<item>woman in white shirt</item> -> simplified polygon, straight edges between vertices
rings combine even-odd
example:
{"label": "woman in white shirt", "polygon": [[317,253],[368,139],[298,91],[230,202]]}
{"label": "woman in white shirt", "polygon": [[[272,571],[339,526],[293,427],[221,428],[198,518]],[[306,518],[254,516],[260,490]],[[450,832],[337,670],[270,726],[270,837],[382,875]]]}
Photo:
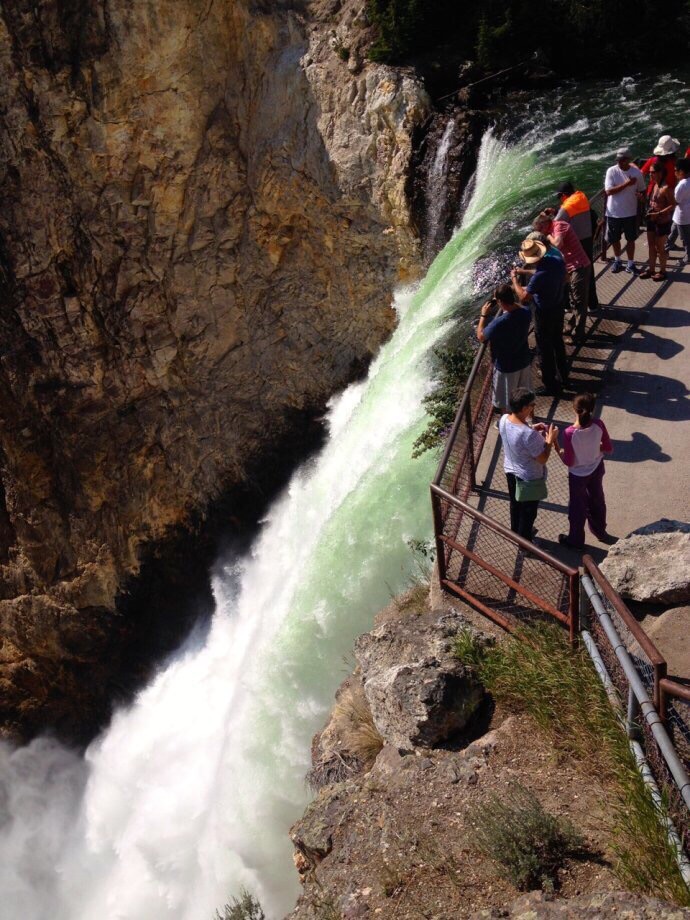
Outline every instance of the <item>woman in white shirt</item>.
{"label": "woman in white shirt", "polygon": [[548,427],[541,422],[533,426],[528,423],[534,413],[536,398],[533,392],[524,388],[519,388],[514,391],[509,400],[511,412],[502,416],[499,423],[499,430],[503,444],[504,464],[510,499],[510,526],[513,531],[528,541],[533,542],[535,520],[538,512],[539,500],[518,501],[516,493],[519,480],[531,482],[546,479],[545,467],[552,449],[557,441],[557,428],[553,425]]}

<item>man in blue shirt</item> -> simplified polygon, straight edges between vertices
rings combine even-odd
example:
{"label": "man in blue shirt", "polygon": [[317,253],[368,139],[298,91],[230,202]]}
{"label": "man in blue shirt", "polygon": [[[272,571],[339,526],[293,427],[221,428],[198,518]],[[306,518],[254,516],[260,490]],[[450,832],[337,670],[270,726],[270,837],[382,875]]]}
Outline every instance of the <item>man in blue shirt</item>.
{"label": "man in blue shirt", "polygon": [[[493,299],[482,306],[477,331],[477,337],[480,342],[489,342],[493,363],[493,406],[496,411],[506,412],[512,392],[521,387],[531,390],[531,355],[528,343],[528,337],[531,319],[530,309],[516,301],[514,292],[510,285],[502,284],[497,288]],[[493,310],[497,305],[499,312],[491,321],[487,322]]]}
{"label": "man in blue shirt", "polygon": [[512,287],[521,304],[535,303],[535,333],[539,355],[543,385],[536,391],[538,395],[557,395],[563,386],[567,385],[567,365],[565,347],[563,339],[565,264],[562,260],[547,257],[547,248],[540,240],[526,239],[521,244],[520,257],[529,272],[534,271],[526,287],[518,280],[521,270],[514,268],[511,272]]}

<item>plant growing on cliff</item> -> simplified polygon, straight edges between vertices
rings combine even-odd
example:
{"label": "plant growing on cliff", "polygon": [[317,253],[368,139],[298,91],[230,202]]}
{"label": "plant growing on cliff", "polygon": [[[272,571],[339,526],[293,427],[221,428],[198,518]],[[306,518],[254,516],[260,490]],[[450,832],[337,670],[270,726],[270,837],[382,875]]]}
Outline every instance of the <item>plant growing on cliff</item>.
{"label": "plant growing on cliff", "polygon": [[332,712],[329,729],[333,738],[337,739],[337,744],[328,746],[314,762],[307,776],[307,783],[315,792],[329,784],[343,781],[349,777],[370,769],[383,746],[383,740],[374,722],[370,707],[360,681],[354,678],[351,683],[340,692]]}
{"label": "plant growing on cliff", "polygon": [[216,911],[214,920],[265,920],[265,914],[258,900],[250,894],[247,890],[243,890],[239,898],[233,898],[231,903],[225,906],[222,913]]}
{"label": "plant growing on cliff", "polygon": [[665,804],[658,808],[650,796],[638,771],[625,733],[590,660],[583,648],[571,649],[562,630],[557,626],[543,624],[519,629],[514,639],[486,647],[465,632],[457,636],[456,653],[465,664],[475,669],[489,692],[507,708],[528,714],[559,749],[580,762],[600,786],[602,812],[607,815],[616,873],[627,888],[690,907],[690,894],[682,879],[664,827],[668,817]]}
{"label": "plant growing on cliff", "polygon": [[438,363],[437,382],[432,392],[424,398],[423,403],[429,416],[429,421],[425,429],[415,441],[413,447],[412,457],[417,458],[429,450],[437,449],[441,446],[457,412],[459,395],[469,375],[475,355],[475,350],[470,340],[464,340],[454,347],[434,350],[434,355]]}
{"label": "plant growing on cliff", "polygon": [[558,871],[569,857],[578,855],[583,849],[585,843],[569,821],[552,815],[545,810],[536,796],[518,783],[511,789],[509,798],[502,799],[495,795],[490,796],[471,812],[470,818],[475,829],[474,841],[480,851],[502,866],[513,885],[520,890],[531,890],[538,887],[551,892],[556,886]]}

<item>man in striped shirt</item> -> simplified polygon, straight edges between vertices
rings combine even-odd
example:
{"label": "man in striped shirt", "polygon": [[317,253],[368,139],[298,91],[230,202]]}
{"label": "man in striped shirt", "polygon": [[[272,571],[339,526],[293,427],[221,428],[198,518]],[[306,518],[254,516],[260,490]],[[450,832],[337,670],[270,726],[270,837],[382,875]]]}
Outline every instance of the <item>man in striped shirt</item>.
{"label": "man in striped shirt", "polygon": [[[556,220],[569,222],[577,236],[590,261],[594,264],[593,247],[593,239],[596,222],[596,217],[592,211],[587,196],[580,190],[576,190],[572,182],[563,182],[558,189],[557,194],[559,202],[559,208],[555,216]],[[591,272],[589,287],[589,310],[595,310],[599,308],[594,272]]]}

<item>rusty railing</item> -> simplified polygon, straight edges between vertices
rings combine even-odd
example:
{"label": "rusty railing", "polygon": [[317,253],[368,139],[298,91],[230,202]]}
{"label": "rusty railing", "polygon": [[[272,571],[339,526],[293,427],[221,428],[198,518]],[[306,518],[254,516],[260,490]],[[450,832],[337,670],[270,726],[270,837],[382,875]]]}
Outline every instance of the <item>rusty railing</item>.
{"label": "rusty railing", "polygon": [[485,616],[509,632],[519,623],[538,618],[554,619],[568,629],[571,641],[575,640],[579,627],[579,582],[577,570],[566,565],[436,484],[431,484],[432,504],[437,537],[439,578],[442,587],[473,606]]}
{"label": "rusty railing", "polygon": [[666,798],[669,814],[679,834],[685,849],[690,852],[690,814],[683,793],[688,791],[680,788],[654,735],[650,724],[656,720],[663,724],[671,743],[686,771],[690,773],[690,688],[667,678],[667,661],[590,556],[586,555],[582,558],[584,570],[596,587],[604,609],[612,622],[620,643],[627,652],[641,681],[653,703],[654,713],[642,717],[635,699],[635,695],[615,648],[597,616],[592,610],[585,591],[581,591],[581,626],[590,633],[618,695],[622,710],[626,712],[629,734],[640,742],[658,786]]}

